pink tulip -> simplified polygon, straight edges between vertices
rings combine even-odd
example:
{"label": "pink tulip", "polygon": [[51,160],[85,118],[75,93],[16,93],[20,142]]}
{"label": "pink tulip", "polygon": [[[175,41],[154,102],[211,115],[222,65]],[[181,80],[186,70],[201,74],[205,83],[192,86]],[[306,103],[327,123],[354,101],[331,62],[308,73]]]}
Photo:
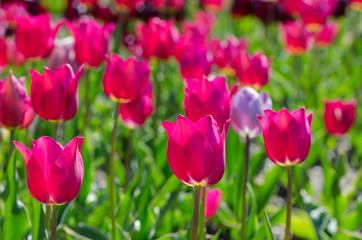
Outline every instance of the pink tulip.
{"label": "pink tulip", "polygon": [[72,119],[76,115],[78,108],[78,84],[83,72],[83,66],[79,68],[75,75],[70,65],[66,64],[53,71],[46,67],[44,67],[44,74],[42,75],[33,69],[30,69],[31,85],[31,99],[35,111],[42,119],[49,121],[66,121]]}
{"label": "pink tulip", "polygon": [[349,3],[352,9],[356,11],[362,12],[362,0],[349,0]]}
{"label": "pink tulip", "polygon": [[201,2],[204,7],[206,10],[216,12],[221,10],[219,9],[221,9],[224,2],[224,0],[202,0]]}
{"label": "pink tulip", "polygon": [[35,114],[29,97],[26,91],[25,84],[25,76],[18,79],[10,72],[10,73],[5,80],[0,82],[0,125],[6,128],[13,129],[19,128],[20,129],[25,128],[33,121]]}
{"label": "pink tulip", "polygon": [[175,54],[175,48],[179,38],[179,34],[174,22],[175,21],[169,20],[162,20],[158,17],[154,17],[149,20],[147,24],[139,23],[136,26],[136,32],[143,50],[143,56],[148,59],[155,57],[163,60],[167,59]]}
{"label": "pink tulip", "polygon": [[25,17],[29,16],[29,13],[27,11],[27,7],[25,3],[16,1],[14,2],[5,3],[2,7],[2,8],[4,12],[4,17],[6,21],[11,28],[15,28],[16,23],[16,19],[20,17]]}
{"label": "pink tulip", "polygon": [[40,137],[37,141],[33,140],[31,150],[19,142],[13,142],[24,158],[26,167],[28,188],[32,196],[39,202],[49,205],[61,205],[69,202],[75,198],[79,192],[83,180],[84,172],[83,162],[81,154],[81,149],[83,138],[81,137],[76,137],[69,142],[64,148],[58,143],[50,137]]}
{"label": "pink tulip", "polygon": [[106,95],[113,100],[119,102],[125,103],[133,100],[140,96],[146,86],[150,80],[150,73],[151,69],[148,61],[141,61],[139,62],[135,60],[132,57],[124,60],[115,54],[111,54],[111,58],[107,59],[107,63],[103,78],[103,87]]}
{"label": "pink tulip", "polygon": [[250,56],[247,52],[242,52],[236,64],[236,68],[237,74],[239,78],[244,85],[251,86],[256,88],[260,88],[268,83],[270,70],[271,59],[269,59],[264,55],[260,52],[257,52],[254,56]]}
{"label": "pink tulip", "polygon": [[355,120],[356,116],[356,107],[357,103],[356,99],[349,101],[343,101],[339,99],[335,100],[326,101],[325,103],[324,120],[325,126],[329,134],[339,136],[347,133],[353,124]]}
{"label": "pink tulip", "polygon": [[284,108],[278,112],[275,112],[271,110],[265,110],[264,112],[265,118],[259,115],[258,117],[262,130],[266,152],[270,160],[276,164],[282,166],[291,166],[303,162],[306,158],[308,156],[311,145],[311,131],[312,113],[306,116],[305,108],[297,109],[291,113],[286,109]]}
{"label": "pink tulip", "polygon": [[78,69],[79,65],[75,62],[74,41],[74,37],[65,37],[67,38],[56,39],[55,41],[53,50],[51,54],[48,59],[48,62],[47,66],[51,69],[53,70],[65,64],[70,64],[73,69]]}
{"label": "pink tulip", "polygon": [[203,43],[205,43],[215,23],[216,19],[214,15],[210,13],[200,11],[196,11],[194,15],[194,19],[193,21],[185,20],[182,22],[182,28],[183,36],[193,40],[200,41]]}
{"label": "pink tulip", "polygon": [[332,45],[335,39],[339,29],[338,24],[334,22],[330,22],[323,26],[323,27],[320,31],[316,33],[315,40],[316,46],[322,48]]}
{"label": "pink tulip", "polygon": [[169,165],[176,177],[184,184],[190,186],[200,185],[204,187],[211,186],[220,181],[223,176],[225,168],[225,140],[229,124],[228,120],[223,127],[222,135],[220,136],[216,123],[211,116],[205,116],[196,123],[181,115],[177,119],[175,123],[167,122],[163,122],[162,124],[166,131],[168,136],[167,156]]}
{"label": "pink tulip", "polygon": [[263,111],[272,108],[272,101],[268,94],[263,92],[259,93],[252,88],[248,87],[242,87],[236,94],[232,96],[231,103],[231,109],[230,116],[232,128],[242,137],[254,138],[259,135],[261,131],[259,121],[258,123],[257,115],[261,115],[264,116]]}
{"label": "pink tulip", "polygon": [[153,112],[152,99],[152,87],[151,82],[148,82],[143,92],[135,99],[127,103],[120,104],[119,113],[123,123],[125,126],[131,129],[140,128],[151,114]]}
{"label": "pink tulip", "polygon": [[147,0],[116,0],[116,2],[122,11],[126,11],[127,12],[139,9],[145,2]]}
{"label": "pink tulip", "polygon": [[110,46],[110,39],[113,32],[115,28],[115,24],[111,23],[104,25],[100,25],[94,20],[86,18],[80,18],[77,22],[73,23],[67,23],[67,27],[72,36],[75,38],[74,48],[75,52],[75,60],[79,65],[86,64],[91,67],[98,67],[102,63],[104,59],[106,54],[108,54]]}
{"label": "pink tulip", "polygon": [[2,72],[2,69],[6,66],[8,62],[7,55],[7,48],[6,39],[0,37],[0,72]]}
{"label": "pink tulip", "polygon": [[205,77],[198,81],[191,79],[186,79],[187,83],[187,87],[185,89],[185,95],[184,104],[185,112],[187,117],[194,122],[196,122],[206,115],[210,115],[216,120],[219,131],[220,131],[229,118],[230,114],[230,93],[226,82],[225,77],[219,76],[214,79],[210,81]]}
{"label": "pink tulip", "polygon": [[184,0],[151,0],[151,1],[153,5],[157,10],[161,10],[162,11],[167,9],[170,10],[178,10],[182,8],[184,3]]}
{"label": "pink tulip", "polygon": [[58,30],[62,24],[62,22],[57,23],[55,27],[51,28],[50,21],[51,19],[50,14],[43,14],[36,16],[31,16],[21,17],[17,18],[17,26],[15,32],[15,42],[18,50],[27,58],[45,58],[49,56],[53,48],[55,36]]}
{"label": "pink tulip", "polygon": [[15,45],[14,39],[8,38],[6,42],[7,48],[7,53],[6,51],[7,57],[8,65],[17,66],[21,66],[25,64],[26,60],[26,59],[23,53],[17,50],[16,43]]}
{"label": "pink tulip", "polygon": [[294,55],[299,55],[304,53],[308,50],[309,50],[312,45],[313,41],[313,37],[311,33],[307,30],[302,22],[298,21],[294,22],[289,22],[281,24],[279,27],[280,32],[284,47],[289,54]]}
{"label": "pink tulip", "polygon": [[[218,188],[211,189],[207,187],[203,190],[206,191],[205,196],[205,216],[208,220],[209,219],[215,216],[219,208],[220,203],[222,195],[222,193],[220,189]],[[200,198],[202,194],[202,192],[201,191]]]}
{"label": "pink tulip", "polygon": [[281,3],[284,7],[287,13],[288,13],[293,16],[295,16],[299,14],[299,2],[302,0],[282,0]]}

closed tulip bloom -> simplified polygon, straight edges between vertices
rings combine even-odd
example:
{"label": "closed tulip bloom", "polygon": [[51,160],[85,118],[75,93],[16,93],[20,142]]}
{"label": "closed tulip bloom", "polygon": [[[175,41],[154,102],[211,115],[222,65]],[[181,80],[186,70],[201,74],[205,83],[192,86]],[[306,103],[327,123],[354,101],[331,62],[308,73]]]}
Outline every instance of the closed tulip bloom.
{"label": "closed tulip bloom", "polygon": [[215,12],[220,11],[220,10],[222,7],[224,1],[222,0],[202,0],[201,2],[205,9],[209,11],[213,11]]}
{"label": "closed tulip bloom", "polygon": [[151,69],[148,61],[143,61],[137,62],[133,57],[124,60],[115,54],[111,54],[111,57],[107,61],[106,67],[103,78],[103,87],[106,95],[114,101],[126,103],[135,99],[142,93],[147,84],[150,80],[150,73]]}
{"label": "closed tulip bloom", "polygon": [[336,135],[342,135],[346,133],[351,127],[355,120],[356,116],[356,104],[357,104],[356,100],[344,101],[338,99],[336,100],[326,101],[325,104],[324,120],[325,126],[329,134]]}
{"label": "closed tulip bloom", "polygon": [[251,86],[257,88],[259,88],[267,84],[269,79],[270,66],[271,60],[266,57],[265,55],[260,52],[256,53],[254,56],[250,56],[247,52],[241,53],[236,66],[237,74],[239,78],[244,85]]}
{"label": "closed tulip bloom", "polygon": [[78,84],[83,72],[83,65],[75,74],[69,64],[65,64],[53,71],[46,67],[45,66],[43,76],[33,69],[30,69],[31,85],[31,99],[35,112],[43,119],[47,121],[66,121],[72,119],[76,115],[78,108]]}
{"label": "closed tulip bloom", "polygon": [[313,41],[313,36],[305,27],[303,23],[299,21],[294,21],[296,22],[289,22],[281,24],[279,28],[281,35],[282,40],[284,47],[289,54],[294,55],[300,55],[304,53],[308,50],[309,50],[312,45]]}
{"label": "closed tulip bloom", "polygon": [[139,39],[141,47],[142,45],[143,56],[148,59],[155,57],[163,60],[167,59],[175,54],[175,50],[179,37],[179,33],[175,25],[174,21],[170,20],[162,20],[158,17],[154,17],[149,20],[147,24],[139,23],[136,26],[136,30],[137,36]]}
{"label": "closed tulip bloom", "polygon": [[82,18],[77,21],[79,22],[71,23],[67,23],[67,27],[69,31],[75,40],[74,46],[75,54],[75,60],[79,65],[84,64],[91,67],[97,67],[104,61],[105,55],[109,52],[110,44],[110,39],[113,32],[115,28],[115,24],[111,23],[103,25],[98,24],[95,20],[84,18]]}
{"label": "closed tulip bloom", "polygon": [[37,16],[31,16],[21,17],[17,18],[17,26],[15,32],[15,41],[17,49],[27,58],[45,58],[49,56],[53,48],[55,36],[58,30],[62,24],[60,21],[55,27],[51,27],[50,21],[51,19],[49,14],[42,14]]}
{"label": "closed tulip bloom", "polygon": [[305,108],[298,109],[290,113],[287,109],[283,108],[278,113],[271,110],[265,110],[264,112],[265,118],[259,115],[258,116],[264,138],[264,142],[267,155],[271,161],[280,166],[291,166],[303,162],[309,154],[311,143],[311,131],[312,113],[306,116]]}
{"label": "closed tulip bloom", "polygon": [[10,129],[20,129],[25,128],[33,121],[35,114],[29,97],[26,91],[25,84],[25,76],[17,79],[11,72],[4,81],[0,81],[0,126]]}
{"label": "closed tulip bloom", "polygon": [[322,47],[327,47],[333,44],[337,35],[338,31],[339,28],[337,23],[333,22],[330,22],[323,26],[322,30],[317,33],[316,32],[315,40],[316,46],[319,47],[324,48]]}
{"label": "closed tulip bloom", "polygon": [[362,0],[350,0],[349,3],[351,7],[353,10],[362,12]]}
{"label": "closed tulip bloom", "polygon": [[206,191],[205,196],[205,216],[208,220],[209,219],[215,216],[219,208],[220,203],[222,195],[222,193],[220,189],[218,188],[211,189],[207,187],[203,190]]}
{"label": "closed tulip bloom", "polygon": [[153,110],[152,101],[153,96],[152,91],[152,85],[149,81],[142,94],[135,99],[127,103],[121,103],[120,106],[119,113],[122,121],[125,126],[131,129],[140,128],[151,114],[152,114]]}
{"label": "closed tulip bloom", "polygon": [[232,97],[231,102],[231,110],[230,114],[231,124],[232,127],[240,136],[245,138],[247,136],[250,138],[254,138],[259,135],[261,131],[259,122],[256,115],[264,116],[263,111],[272,108],[272,101],[268,94],[263,92],[259,93],[252,88],[248,87],[243,87]]}
{"label": "closed tulip bloom", "polygon": [[27,174],[28,189],[32,196],[38,201],[44,204],[51,205],[61,205],[72,201],[78,194],[83,180],[84,172],[83,162],[81,154],[81,149],[83,138],[81,137],[76,137],[69,142],[64,148],[58,143],[50,137],[40,137],[37,141],[33,140],[31,150],[19,142],[14,142],[15,145],[20,152],[24,157]]}
{"label": "closed tulip bloom", "polygon": [[211,71],[212,59],[212,55],[208,51],[205,46],[195,45],[188,45],[184,50],[183,54],[180,60],[179,59],[181,74],[183,78],[202,79],[203,76],[208,76]]}
{"label": "closed tulip bloom", "polygon": [[195,123],[189,119],[181,115],[177,119],[175,123],[167,122],[163,122],[162,124],[166,131],[168,136],[167,156],[169,165],[176,177],[184,184],[190,186],[195,186],[200,185],[204,187],[211,186],[220,181],[223,176],[225,168],[225,140],[229,124],[228,122],[223,126],[223,130],[221,136],[217,128],[217,124],[211,116],[205,116]]}
{"label": "closed tulip bloom", "polygon": [[205,77],[198,81],[191,79],[186,79],[187,85],[185,89],[185,93],[184,104],[185,112],[187,117],[194,122],[196,122],[206,115],[211,115],[216,122],[219,130],[221,130],[226,121],[229,119],[230,113],[230,94],[229,89],[226,82],[225,77],[219,76],[210,81]]}

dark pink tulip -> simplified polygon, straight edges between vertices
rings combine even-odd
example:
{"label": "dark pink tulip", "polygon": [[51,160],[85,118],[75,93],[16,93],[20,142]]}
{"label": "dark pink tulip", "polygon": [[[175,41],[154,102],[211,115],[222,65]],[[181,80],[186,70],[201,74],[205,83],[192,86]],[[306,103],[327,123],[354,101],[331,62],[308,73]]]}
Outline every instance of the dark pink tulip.
{"label": "dark pink tulip", "polygon": [[332,14],[335,9],[337,5],[337,1],[335,0],[300,0],[299,3],[299,13],[301,17],[301,18],[308,29],[309,31],[314,32],[318,32],[326,22],[328,17]]}
{"label": "dark pink tulip", "polygon": [[242,83],[247,86],[251,86],[257,88],[259,88],[267,84],[269,79],[270,66],[271,60],[264,55],[260,52],[257,52],[254,56],[250,56],[247,52],[241,53],[238,61],[236,67],[237,74]]}
{"label": "dark pink tulip", "polygon": [[211,31],[211,30],[215,23],[216,19],[214,15],[210,13],[199,11],[197,11],[194,15],[194,20],[192,21],[186,20],[182,22],[182,29],[183,33],[182,36],[186,36],[191,39],[195,41],[200,41],[203,43],[205,43]]}
{"label": "dark pink tulip", "polygon": [[303,23],[299,21],[294,21],[296,22],[292,22],[282,23],[279,27],[279,29],[283,43],[284,47],[289,54],[294,55],[299,55],[304,53],[308,50],[309,50],[312,45],[313,41],[313,36],[305,27]]}
{"label": "dark pink tulip", "polygon": [[343,101],[338,99],[336,100],[326,101],[325,104],[324,120],[325,126],[329,134],[338,136],[347,133],[353,124],[355,120],[356,116],[356,106],[357,102],[355,99],[350,101]]}
{"label": "dark pink tulip", "polygon": [[184,0],[151,0],[152,3],[155,8],[162,11],[163,10],[169,9],[170,10],[178,10],[182,8],[184,3]]}
{"label": "dark pink tulip", "polygon": [[349,3],[351,7],[353,10],[362,12],[362,0],[350,0]]}
{"label": "dark pink tulip", "polygon": [[7,48],[6,39],[0,37],[0,72],[2,71],[2,67],[3,68],[7,65],[8,61],[7,56]]}
{"label": "dark pink tulip", "polygon": [[58,68],[53,71],[46,67],[45,66],[43,76],[33,69],[30,69],[31,85],[31,99],[35,111],[42,119],[49,121],[66,121],[71,119],[76,115],[78,108],[78,84],[83,72],[83,66],[79,68],[75,75],[70,65],[66,64]]}
{"label": "dark pink tulip", "polygon": [[118,5],[121,11],[123,11],[127,12],[139,9],[145,2],[147,0],[116,0],[116,2]]}
{"label": "dark pink tulip", "polygon": [[222,193],[220,189],[218,188],[211,189],[207,187],[203,190],[206,191],[205,196],[205,216],[208,220],[209,219],[215,216],[219,208],[220,203],[222,195]]}
{"label": "dark pink tulip", "polygon": [[258,119],[260,123],[262,130],[266,152],[270,160],[276,164],[282,166],[291,166],[303,162],[306,158],[308,156],[311,144],[311,131],[312,113],[306,116],[305,108],[298,109],[290,113],[287,109],[283,108],[278,113],[271,110],[264,110],[265,119],[258,114]]}
{"label": "dark pink tulip", "polygon": [[205,116],[195,123],[180,114],[175,123],[167,122],[163,122],[162,124],[166,131],[168,136],[167,156],[169,165],[176,177],[184,184],[190,186],[200,185],[205,187],[213,185],[220,181],[223,176],[225,168],[225,140],[229,124],[229,122],[225,123],[221,137],[214,119],[210,116]]}
{"label": "dark pink tulip", "polygon": [[224,2],[224,0],[202,0],[201,2],[204,7],[206,10],[216,12],[221,10],[219,9],[221,9]]}
{"label": "dark pink tulip", "polygon": [[5,80],[0,82],[0,125],[6,128],[13,129],[19,128],[20,129],[25,128],[33,121],[35,114],[29,97],[26,91],[25,84],[25,76],[18,79],[11,73],[10,73]]}
{"label": "dark pink tulip", "polygon": [[192,79],[186,79],[187,83],[185,90],[184,106],[186,115],[192,121],[196,122],[206,115],[210,115],[214,118],[217,123],[218,129],[221,130],[226,121],[228,121],[230,114],[230,94],[229,89],[226,82],[225,77],[219,76],[210,81],[209,81],[207,77],[204,77],[197,81]]}
{"label": "dark pink tulip", "polygon": [[175,48],[179,38],[179,34],[174,22],[175,21],[169,20],[162,20],[158,17],[154,17],[149,20],[147,24],[139,23],[136,26],[136,32],[143,50],[143,56],[148,59],[155,57],[165,60],[174,55],[175,53]]}
{"label": "dark pink tulip", "polygon": [[67,23],[67,27],[69,31],[75,40],[74,46],[75,54],[75,60],[79,65],[86,64],[91,67],[98,67],[103,61],[106,55],[109,51],[110,43],[110,39],[113,32],[115,28],[115,24],[111,23],[104,25],[100,25],[94,20],[86,18],[80,18],[77,22],[73,23]]}
{"label": "dark pink tulip", "polygon": [[127,103],[120,104],[119,113],[122,121],[125,126],[131,129],[140,128],[151,114],[152,114],[153,110],[152,101],[153,97],[152,96],[152,86],[149,81],[142,94],[135,99]]}
{"label": "dark pink tulip", "polygon": [[26,167],[28,188],[32,196],[38,201],[44,204],[51,205],[61,205],[69,202],[75,198],[79,192],[83,180],[84,172],[83,162],[81,154],[81,149],[83,138],[81,137],[76,137],[69,142],[64,148],[58,143],[50,137],[40,137],[37,141],[33,140],[31,150],[19,142],[13,142],[24,158]]}
{"label": "dark pink tulip", "polygon": [[50,21],[51,19],[50,14],[42,14],[37,16],[33,16],[19,17],[16,22],[17,26],[15,32],[15,42],[18,50],[27,58],[45,58],[49,56],[53,48],[55,36],[58,30],[62,24],[62,22],[57,23],[55,27],[51,27]]}
{"label": "dark pink tulip", "polygon": [[115,54],[111,54],[110,59],[107,59],[107,63],[103,78],[103,87],[106,95],[114,101],[126,103],[135,99],[141,94],[146,86],[150,80],[150,73],[151,69],[148,61],[143,61],[137,62],[133,57],[124,60]]}
{"label": "dark pink tulip", "polygon": [[281,3],[284,7],[287,12],[291,15],[294,16],[299,15],[299,1],[301,0],[282,0]]}
{"label": "dark pink tulip", "polygon": [[315,38],[315,43],[317,47],[321,47],[322,48],[327,47],[333,44],[338,32],[339,28],[337,23],[335,22],[330,22],[323,26],[324,27],[320,30],[322,31],[317,32]]}

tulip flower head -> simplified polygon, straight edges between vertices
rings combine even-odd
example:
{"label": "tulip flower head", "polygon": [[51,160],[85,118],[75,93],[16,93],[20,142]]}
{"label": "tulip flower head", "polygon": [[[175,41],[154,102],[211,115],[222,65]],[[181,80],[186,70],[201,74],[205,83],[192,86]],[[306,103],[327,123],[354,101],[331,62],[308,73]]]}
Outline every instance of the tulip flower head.
{"label": "tulip flower head", "polygon": [[203,117],[207,115],[211,115],[216,122],[220,131],[229,118],[230,114],[230,93],[226,82],[225,77],[219,76],[210,81],[205,77],[198,81],[191,79],[186,79],[187,85],[185,89],[185,93],[184,104],[185,112],[187,117],[194,122],[199,121]]}
{"label": "tulip flower head", "polygon": [[291,166],[303,162],[309,154],[311,143],[311,131],[312,113],[306,116],[305,108],[298,109],[290,113],[287,109],[283,108],[278,113],[271,110],[264,110],[265,119],[260,115],[257,116],[260,123],[264,139],[264,142],[267,155],[271,161],[280,166]]}
{"label": "tulip flower head", "polygon": [[0,126],[10,129],[20,129],[25,128],[33,121],[35,114],[31,102],[30,98],[26,92],[25,83],[25,76],[18,79],[10,72],[4,81],[0,81]]}
{"label": "tulip flower head", "polygon": [[129,102],[139,97],[150,80],[150,73],[151,69],[148,61],[142,61],[138,62],[132,57],[125,60],[121,59],[118,55],[112,53],[110,57],[107,61],[106,67],[103,78],[103,87],[106,95],[114,101],[124,103]]}
{"label": "tulip flower head", "polygon": [[67,121],[71,119],[76,115],[78,108],[78,87],[79,81],[83,72],[83,66],[79,68],[75,75],[70,65],[66,64],[58,68],[53,71],[46,67],[45,66],[43,76],[33,69],[30,69],[31,85],[31,99],[35,112],[43,119],[47,121]]}
{"label": "tulip flower head", "polygon": [[303,23],[299,21],[294,21],[296,22],[289,22],[281,24],[279,28],[284,47],[289,54],[294,55],[300,55],[304,53],[308,50],[309,50],[312,45],[313,41],[313,36],[305,27]]}
{"label": "tulip flower head", "polygon": [[322,48],[327,47],[333,44],[334,41],[338,32],[338,24],[333,22],[329,23],[327,23],[327,24],[323,26],[322,30],[317,33],[316,34],[315,40],[316,46]]}
{"label": "tulip flower head", "polygon": [[[205,216],[208,220],[209,219],[215,216],[219,208],[220,203],[222,195],[222,193],[220,189],[218,188],[211,189],[207,187],[203,190],[206,191],[205,196]],[[201,192],[200,197],[202,194]]]}
{"label": "tulip flower head", "polygon": [[55,27],[51,27],[50,21],[51,19],[49,14],[40,14],[42,15],[32,16],[18,17],[16,21],[17,26],[15,32],[15,41],[17,49],[27,58],[45,58],[49,56],[53,48],[54,42],[55,37],[58,30],[61,26],[63,24],[62,21],[57,23]]}
{"label": "tulip flower head", "polygon": [[7,46],[6,39],[0,37],[0,72],[2,72],[5,67],[6,66],[8,62],[7,55]]}
{"label": "tulip flower head", "polygon": [[294,16],[299,15],[299,1],[301,0],[282,0],[281,3],[284,7],[286,11],[287,12],[291,15]]}
{"label": "tulip flower head", "polygon": [[248,87],[242,87],[236,94],[232,96],[231,103],[231,110],[230,114],[231,124],[232,127],[240,136],[245,138],[247,136],[250,138],[254,138],[260,134],[261,130],[260,125],[258,121],[257,115],[264,116],[263,111],[272,108],[272,101],[268,94],[263,92],[259,93],[252,88]]}
{"label": "tulip flower head", "polygon": [[81,137],[76,137],[69,142],[64,148],[58,143],[50,137],[40,137],[37,141],[33,140],[31,150],[19,142],[14,142],[16,147],[24,157],[27,174],[28,189],[32,196],[38,201],[47,205],[61,205],[72,201],[78,194],[83,180],[84,172],[83,162],[81,154],[81,149],[83,138]]}
{"label": "tulip flower head", "polygon": [[151,114],[153,112],[152,99],[152,86],[150,81],[148,83],[143,91],[140,96],[133,100],[127,103],[121,103],[120,106],[119,113],[123,123],[125,126],[131,129],[140,128]]}
{"label": "tulip flower head", "polygon": [[225,140],[228,128],[229,122],[228,120],[223,127],[222,135],[218,132],[216,121],[209,115],[205,116],[195,123],[189,119],[181,115],[177,119],[175,123],[167,122],[163,122],[162,124],[166,131],[168,136],[167,156],[169,165],[176,177],[184,184],[190,186],[201,186],[205,187],[213,185],[220,181],[223,176],[225,168]]}
{"label": "tulip flower head", "polygon": [[355,120],[356,116],[356,105],[357,103],[355,99],[350,101],[343,101],[338,99],[336,100],[326,101],[325,104],[324,120],[325,126],[329,134],[335,135],[336,136],[340,136],[348,132]]}

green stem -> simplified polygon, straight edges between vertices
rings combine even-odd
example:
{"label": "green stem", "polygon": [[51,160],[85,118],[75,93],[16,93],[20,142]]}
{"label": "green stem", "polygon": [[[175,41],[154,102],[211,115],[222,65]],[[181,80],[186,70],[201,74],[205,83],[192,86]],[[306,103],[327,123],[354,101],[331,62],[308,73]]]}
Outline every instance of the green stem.
{"label": "green stem", "polygon": [[132,156],[132,141],[134,133],[134,132],[133,128],[130,132],[126,152],[125,170],[126,170],[124,186],[125,191],[126,190],[128,186],[128,183],[130,175],[130,164]]}
{"label": "green stem", "polygon": [[110,181],[109,179],[110,187],[110,194],[109,198],[110,202],[110,210],[112,226],[112,230],[111,234],[112,238],[110,239],[114,240],[115,238],[115,217],[114,210],[115,212],[114,193],[114,159],[115,151],[116,135],[117,127],[118,115],[120,104],[121,103],[117,103],[117,106],[115,110],[114,117],[114,122],[112,134],[111,145],[111,152],[109,162],[109,171]]}
{"label": "green stem", "polygon": [[201,186],[194,186],[194,205],[192,225],[192,235],[191,240],[197,240],[198,224],[199,213],[200,195]]}
{"label": "green stem", "polygon": [[242,217],[241,221],[242,227],[241,235],[241,239],[244,240],[246,239],[246,226],[247,210],[246,193],[248,178],[249,159],[250,151],[250,139],[248,135],[246,137],[245,149],[244,154],[245,154],[244,161],[244,173],[241,173],[239,174],[243,174],[243,179],[242,198]]}
{"label": "green stem", "polygon": [[53,212],[52,223],[51,236],[51,240],[56,240],[56,230],[57,224],[58,212],[59,206],[55,205],[53,205]]}
{"label": "green stem", "polygon": [[13,141],[15,140],[15,130],[10,130],[10,134],[9,145],[9,154],[10,152],[9,157],[10,158],[12,154],[14,149],[14,145]]}
{"label": "green stem", "polygon": [[58,129],[59,123],[58,122],[54,122],[53,124],[52,137],[55,141],[56,141]]}
{"label": "green stem", "polygon": [[89,70],[84,70],[85,87],[86,92],[85,93],[85,108],[83,124],[81,132],[84,137],[84,135],[85,129],[88,123],[88,118],[90,106],[90,77]]}
{"label": "green stem", "polygon": [[200,218],[199,231],[199,240],[204,240],[205,221],[205,214],[206,196],[206,188],[204,187],[201,188],[202,194],[202,195],[200,207],[199,220]]}
{"label": "green stem", "polygon": [[158,61],[157,66],[155,80],[155,110],[153,116],[153,121],[152,125],[154,134],[153,145],[154,145],[153,147],[155,148],[155,142],[157,138],[158,134],[158,121],[159,115],[160,97],[160,81],[159,76],[158,76],[161,69],[159,65],[161,64]]}
{"label": "green stem", "polygon": [[45,221],[46,232],[49,240],[50,237],[50,231],[51,215],[51,206],[47,205],[46,204],[45,220]]}
{"label": "green stem", "polygon": [[291,221],[292,205],[292,167],[290,166],[287,167],[288,177],[287,196],[287,212],[286,221],[285,236],[285,240],[289,240],[290,238]]}

